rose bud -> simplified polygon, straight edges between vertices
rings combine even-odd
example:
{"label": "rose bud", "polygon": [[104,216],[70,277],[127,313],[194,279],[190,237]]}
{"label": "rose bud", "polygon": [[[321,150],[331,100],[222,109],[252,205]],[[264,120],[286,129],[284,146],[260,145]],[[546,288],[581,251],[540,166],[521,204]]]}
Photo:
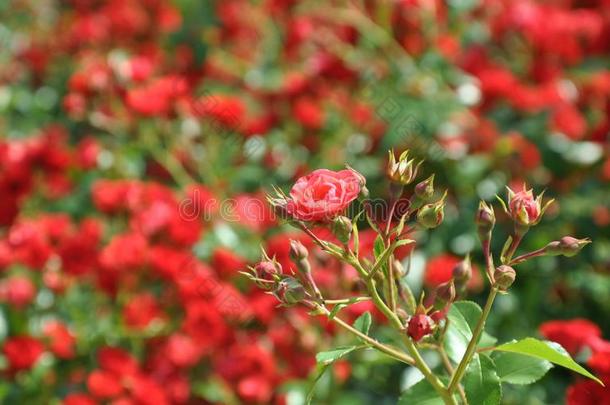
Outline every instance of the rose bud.
{"label": "rose bud", "polygon": [[442,320],[446,318],[448,310],[449,310],[449,306],[446,306],[444,309],[435,311],[430,314],[430,317],[433,321],[436,324],[440,323]]}
{"label": "rose bud", "polygon": [[542,199],[544,192],[535,198],[531,189],[527,190],[524,185],[523,190],[516,193],[514,191],[507,187],[508,193],[508,206],[500,199],[505,210],[510,217],[518,224],[527,227],[538,224],[546,210],[554,200],[552,199],[543,205],[542,204]]}
{"label": "rose bud", "polygon": [[516,272],[512,267],[505,265],[501,265],[495,269],[494,276],[494,285],[502,291],[506,291],[514,282],[516,277]]}
{"label": "rose bud", "polygon": [[472,275],[472,267],[469,255],[467,255],[462,261],[455,265],[452,271],[452,276],[456,283],[463,284],[467,283],[471,279]]}
{"label": "rose bud", "polygon": [[290,240],[290,249],[289,254],[291,259],[296,262],[297,261],[308,258],[308,251],[307,249],[300,241],[296,240]]}
{"label": "rose bud", "polygon": [[494,211],[492,206],[487,205],[484,201],[480,201],[479,207],[475,217],[475,221],[479,237],[483,240],[488,237],[488,235],[492,230],[495,224],[496,220]]}
{"label": "rose bud", "polygon": [[275,195],[269,194],[266,195],[266,199],[269,204],[272,208],[274,213],[279,219],[283,219],[287,220],[291,218],[287,210],[288,200],[287,196],[278,188],[274,187]]}
{"label": "rose bud", "polygon": [[431,199],[434,193],[434,188],[433,184],[435,175],[433,174],[427,179],[421,182],[416,185],[414,191],[416,196],[423,201],[427,201]]}
{"label": "rose bud", "polygon": [[425,314],[416,314],[411,317],[408,324],[407,331],[408,335],[416,342],[420,341],[422,338],[431,333],[434,325],[434,322],[431,317]]}
{"label": "rose bud", "polygon": [[453,280],[444,283],[438,286],[436,290],[435,301],[435,305],[434,303],[435,308],[443,308],[454,301],[456,297],[456,289]]}
{"label": "rose bud", "polygon": [[307,259],[308,255],[308,251],[300,241],[292,240],[290,242],[290,252],[289,252],[291,259],[295,264],[308,291],[314,294],[316,297],[321,298],[321,295],[312,276],[310,263]]}
{"label": "rose bud", "polygon": [[332,227],[332,231],[334,235],[338,240],[344,244],[348,243],[351,237],[352,229],[352,223],[350,219],[344,216],[338,216],[333,220]]}
{"label": "rose bud", "polygon": [[277,288],[274,293],[274,294],[282,304],[289,306],[295,305],[303,300],[307,295],[305,289],[302,285],[296,278],[290,277],[286,277],[279,283]]}
{"label": "rose bud", "polygon": [[271,289],[275,282],[279,281],[280,277],[282,273],[282,269],[281,264],[274,260],[269,259],[261,261],[257,264],[251,269],[256,277],[262,281],[256,283],[261,288],[266,289]]}
{"label": "rose bud", "polygon": [[417,176],[417,173],[422,162],[416,164],[414,159],[409,160],[408,157],[409,151],[407,150],[402,153],[397,162],[394,153],[391,149],[389,152],[389,159],[387,171],[388,176],[391,180],[403,185],[407,185],[413,182]]}
{"label": "rose bud", "polygon": [[577,239],[570,236],[565,236],[558,241],[554,241],[549,243],[544,249],[545,253],[552,256],[562,255],[567,257],[571,257],[575,255],[580,252],[583,247],[592,241],[588,239]]}
{"label": "rose bud", "polygon": [[432,203],[426,204],[420,208],[417,213],[417,221],[422,227],[430,229],[435,228],[441,224],[444,218],[444,212],[445,200],[447,193],[445,192],[443,196],[439,201]]}

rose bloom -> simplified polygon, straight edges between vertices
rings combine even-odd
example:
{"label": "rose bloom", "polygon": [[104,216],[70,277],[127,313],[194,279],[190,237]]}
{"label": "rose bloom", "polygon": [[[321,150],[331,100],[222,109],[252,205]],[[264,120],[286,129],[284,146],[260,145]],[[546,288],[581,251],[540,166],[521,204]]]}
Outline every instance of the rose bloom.
{"label": "rose bloom", "polygon": [[290,193],[291,198],[285,206],[288,214],[299,220],[308,221],[329,221],[345,210],[351,202],[357,198],[365,181],[363,177],[353,170],[346,169],[337,172],[325,169],[319,169],[297,180]]}
{"label": "rose bloom", "polygon": [[605,386],[603,386],[594,381],[586,380],[582,380],[569,387],[566,393],[566,405],[610,405],[610,376],[602,376],[601,379]]}
{"label": "rose bloom", "polygon": [[[452,277],[454,267],[460,263],[462,259],[456,256],[449,254],[442,254],[432,258],[427,262],[424,275],[424,285],[429,288],[435,288],[441,284],[449,281]],[[480,273],[477,267],[473,263],[472,268],[472,278],[467,282],[467,287],[469,290],[476,291],[482,287],[483,281]]]}
{"label": "rose bloom", "polygon": [[32,368],[44,351],[44,347],[42,343],[32,337],[26,336],[19,336],[17,337],[12,337],[6,340],[2,349],[2,351],[8,360],[11,370],[15,371],[26,370]]}
{"label": "rose bloom", "polygon": [[577,318],[569,320],[554,320],[543,323],[539,328],[540,334],[547,339],[558,343],[562,346],[572,355],[578,354],[584,347],[594,345],[599,341],[601,336],[601,330],[596,324],[586,319]]}

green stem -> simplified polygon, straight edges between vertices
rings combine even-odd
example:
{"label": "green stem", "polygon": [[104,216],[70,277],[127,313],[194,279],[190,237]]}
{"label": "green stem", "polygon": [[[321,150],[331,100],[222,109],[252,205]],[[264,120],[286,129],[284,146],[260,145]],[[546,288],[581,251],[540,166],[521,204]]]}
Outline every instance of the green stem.
{"label": "green stem", "polygon": [[[359,331],[336,316],[330,319],[336,323],[380,351],[396,359],[412,366],[416,365],[414,359],[394,348],[378,341]],[[329,310],[323,306],[318,306],[315,308],[322,311],[327,316],[331,315]]]}
{"label": "green stem", "polygon": [[493,287],[491,289],[481,316],[473,332],[473,336],[468,345],[465,353],[453,375],[449,384],[448,389],[450,393],[458,386],[475,352],[477,344],[482,333],[487,319],[490,313],[493,303],[498,292],[498,287]]}
{"label": "green stem", "polygon": [[[415,344],[405,333],[403,324],[399,317],[387,306],[377,291],[374,278],[366,280],[367,288],[377,308],[383,313],[393,326],[399,333],[409,353],[413,359],[416,366],[447,405],[456,405],[455,399],[441,381],[430,369],[421,356]],[[352,265],[361,267],[360,262],[352,263]]]}
{"label": "green stem", "polygon": [[546,253],[546,249],[544,247],[534,251],[521,255],[510,261],[509,265],[512,266],[519,264],[529,259],[540,256],[544,255]]}
{"label": "green stem", "polygon": [[[439,353],[444,366],[446,370],[450,375],[454,373],[454,368],[450,361],[450,360],[441,342],[438,348]],[[462,386],[458,384],[458,392],[461,399],[464,405],[468,405],[468,401],[464,390]]]}
{"label": "green stem", "polygon": [[348,304],[371,300],[371,298],[369,297],[355,297],[353,298],[340,299],[330,300],[324,300],[324,304],[331,305],[344,304]]}

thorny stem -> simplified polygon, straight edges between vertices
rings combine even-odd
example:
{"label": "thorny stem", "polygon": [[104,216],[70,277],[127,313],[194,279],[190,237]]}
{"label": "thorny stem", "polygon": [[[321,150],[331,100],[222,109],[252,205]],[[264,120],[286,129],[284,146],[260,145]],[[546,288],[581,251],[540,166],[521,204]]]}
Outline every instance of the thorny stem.
{"label": "thorny stem", "polygon": [[487,319],[498,291],[497,287],[493,286],[491,289],[481,316],[473,332],[473,336],[468,345],[465,353],[457,368],[453,374],[448,387],[448,391],[451,393],[457,386],[460,382],[466,370],[466,368],[470,362],[476,350],[476,346],[483,331]]}

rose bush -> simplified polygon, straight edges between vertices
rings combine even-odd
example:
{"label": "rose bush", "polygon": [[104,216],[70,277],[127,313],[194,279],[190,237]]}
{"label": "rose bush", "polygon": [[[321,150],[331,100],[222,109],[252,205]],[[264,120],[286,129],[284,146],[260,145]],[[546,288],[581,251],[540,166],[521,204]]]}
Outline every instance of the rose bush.
{"label": "rose bush", "polygon": [[[0,403],[152,403],[304,403],[318,373],[315,353],[353,342],[335,323],[311,318],[303,307],[277,308],[276,299],[252,285],[238,272],[257,262],[261,245],[288,275],[299,270],[290,258],[291,238],[307,248],[312,281],[332,301],[363,288],[355,267],[323,254],[311,236],[355,249],[354,237],[342,215],[356,213],[361,200],[344,210],[356,189],[354,180],[325,181],[302,208],[306,214],[326,212],[306,232],[286,229],[264,199],[273,184],[285,191],[315,169],[341,170],[345,163],[365,177],[372,196],[370,223],[360,219],[358,259],[365,263],[375,262],[378,230],[397,226],[402,214],[419,208],[398,194],[399,187],[385,189],[385,175],[414,188],[415,195],[427,201],[436,187],[449,190],[425,203],[419,221],[434,233],[407,226],[403,235],[415,241],[395,249],[393,268],[409,270],[401,279],[417,294],[438,292],[445,300],[460,292],[479,304],[484,304],[486,259],[476,242],[478,236],[493,252],[502,252],[502,240],[485,240],[490,210],[479,210],[475,228],[470,217],[480,199],[488,205],[508,186],[521,196],[497,215],[495,230],[519,237],[504,251],[520,261],[517,275],[504,268],[498,275],[510,285],[510,295],[501,295],[485,329],[501,341],[534,333],[547,322],[557,320],[564,331],[582,331],[582,336],[562,340],[540,328],[540,336],[564,344],[578,361],[606,382],[604,336],[610,336],[607,322],[610,252],[610,156],[608,146],[610,75],[607,68],[609,16],[605,1],[563,2],[508,1],[319,3],[315,1],[185,0],[22,0],[0,3],[0,389]],[[393,402],[413,385],[419,374],[376,353],[354,351],[333,363],[315,386],[315,400],[327,403]],[[555,370],[531,386],[502,385],[506,403],[603,403],[606,389]],[[376,339],[391,337],[391,327],[370,300],[360,300],[342,309],[340,318],[350,325],[368,311]],[[464,265],[454,272],[454,263],[470,254],[472,275],[463,292],[446,281],[469,273]],[[542,216],[533,194],[520,193],[524,184],[557,200]],[[575,257],[573,253],[589,242],[561,235],[587,235],[594,241]],[[595,328],[560,322],[582,318],[599,326]],[[423,159],[434,177],[425,178],[416,166]],[[391,148],[411,151],[407,160],[386,152]],[[314,203],[320,195],[331,204]],[[537,220],[536,231],[523,232]],[[330,231],[319,224],[332,221]]]}

